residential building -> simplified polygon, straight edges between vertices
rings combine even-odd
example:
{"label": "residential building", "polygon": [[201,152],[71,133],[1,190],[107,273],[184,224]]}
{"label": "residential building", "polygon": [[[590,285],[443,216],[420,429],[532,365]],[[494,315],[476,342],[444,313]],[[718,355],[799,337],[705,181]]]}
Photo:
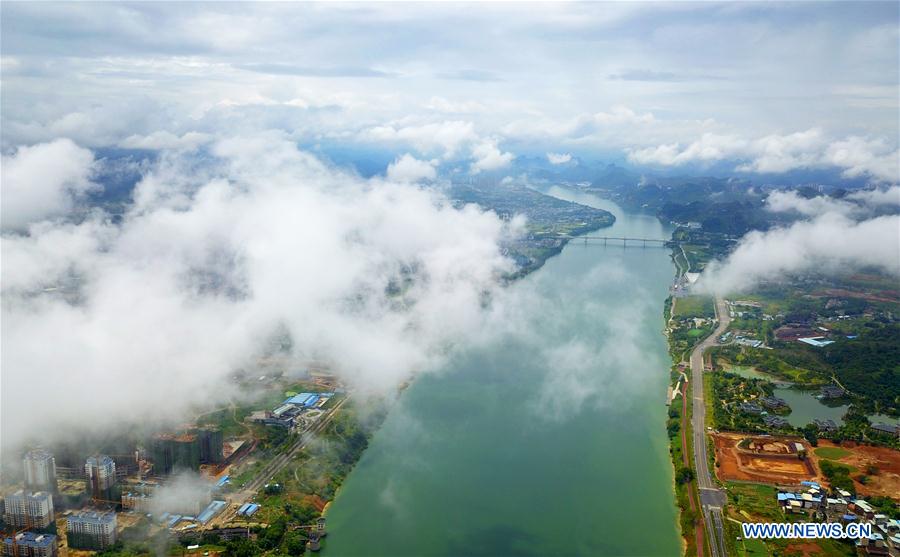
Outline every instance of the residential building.
{"label": "residential building", "polygon": [[3,556],[29,557],[57,557],[58,551],[57,536],[49,534],[43,534],[31,532],[23,532],[11,537],[5,537],[3,545]]}
{"label": "residential building", "polygon": [[760,403],[767,408],[775,410],[776,409],[780,409],[789,407],[786,401],[780,398],[773,396],[768,396],[760,398]]}
{"label": "residential building", "polygon": [[53,522],[55,517],[52,497],[50,493],[41,491],[32,493],[20,490],[5,498],[4,518],[5,524],[19,528],[28,528],[41,529],[48,528]]}
{"label": "residential building", "polygon": [[771,415],[767,415],[763,417],[763,421],[767,426],[772,427],[782,427],[788,425],[787,420],[779,416]]}
{"label": "residential building", "polygon": [[116,495],[114,492],[116,483],[116,467],[115,463],[111,457],[104,455],[97,455],[88,458],[84,467],[87,489],[93,498],[108,501],[113,501]]}
{"label": "residential building", "polygon": [[51,493],[57,493],[56,463],[53,455],[42,449],[33,449],[26,453],[23,460],[25,489],[31,491],[47,491]]}
{"label": "residential building", "polygon": [[876,423],[871,426],[873,430],[894,435],[900,434],[900,427],[892,424]]}
{"label": "residential building", "polygon": [[761,415],[764,411],[762,407],[755,403],[751,402],[743,402],[739,405],[739,409],[743,412],[752,414],[757,415]]}
{"label": "residential building", "polygon": [[199,444],[199,458],[201,463],[210,464],[218,464],[222,463],[224,459],[223,452],[224,440],[222,432],[218,427],[212,426],[204,426],[196,430]]}
{"label": "residential building", "polygon": [[150,503],[151,499],[147,494],[143,493],[128,492],[121,495],[121,507],[126,510],[134,510],[138,512],[148,512],[150,508]]}
{"label": "residential building", "polygon": [[69,547],[90,550],[102,550],[115,544],[117,523],[116,516],[114,512],[98,512],[86,510],[71,514],[67,519],[67,539]]}
{"label": "residential building", "polygon": [[182,434],[178,435],[168,434],[160,434],[153,439],[151,455],[154,465],[154,473],[158,475],[168,474],[178,469],[198,470],[200,463],[200,447],[197,434]]}

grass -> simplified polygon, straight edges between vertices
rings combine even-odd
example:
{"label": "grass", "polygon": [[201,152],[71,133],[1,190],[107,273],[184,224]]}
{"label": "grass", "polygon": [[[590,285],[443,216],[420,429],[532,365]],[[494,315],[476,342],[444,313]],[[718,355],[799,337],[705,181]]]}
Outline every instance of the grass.
{"label": "grass", "polygon": [[675,316],[690,318],[696,317],[705,318],[711,318],[715,317],[714,299],[709,296],[686,296],[677,300],[675,308]]}
{"label": "grass", "polygon": [[833,460],[827,459],[820,459],[819,463],[826,461],[831,462],[831,464],[848,469],[850,473],[855,473],[859,471],[858,468],[854,467],[854,466]]}
{"label": "grass", "polygon": [[767,556],[770,554],[764,542],[758,539],[743,539],[739,548],[741,554],[748,557]]}
{"label": "grass", "polygon": [[814,450],[815,454],[820,457],[833,460],[839,460],[853,454],[849,451],[839,447],[819,447]]}
{"label": "grass", "polygon": [[777,504],[776,495],[777,491],[774,487],[766,485],[748,484],[727,482],[728,499],[737,509],[746,511],[755,518],[760,517],[774,521],[780,521],[783,515]]}

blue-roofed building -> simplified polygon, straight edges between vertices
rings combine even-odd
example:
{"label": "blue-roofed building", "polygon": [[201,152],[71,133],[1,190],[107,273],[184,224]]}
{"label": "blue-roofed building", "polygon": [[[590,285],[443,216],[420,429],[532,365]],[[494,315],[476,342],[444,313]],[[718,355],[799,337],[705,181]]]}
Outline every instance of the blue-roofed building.
{"label": "blue-roofed building", "polygon": [[16,555],[20,557],[56,557],[58,554],[57,536],[48,534],[40,534],[32,532],[22,532],[13,537],[4,538],[3,555]]}
{"label": "blue-roofed building", "polygon": [[249,508],[245,511],[245,515],[248,517],[252,516],[259,510],[260,506],[261,505],[255,504],[251,504]]}
{"label": "blue-roofed building", "polygon": [[177,523],[181,521],[182,517],[181,515],[171,515],[166,525],[170,529],[174,527]]}
{"label": "blue-roofed building", "polygon": [[286,399],[283,403],[283,405],[292,405],[304,408],[310,408],[316,405],[320,400],[326,400],[332,397],[335,393],[313,393],[303,392]]}
{"label": "blue-roofed building", "polygon": [[230,483],[230,477],[229,475],[225,475],[216,482],[216,487],[222,487],[226,485],[228,483]]}
{"label": "blue-roofed building", "polygon": [[304,392],[293,396],[284,401],[284,404],[291,404],[299,406],[306,407],[307,405],[307,401],[313,397],[316,397],[317,395],[313,393]]}
{"label": "blue-roofed building", "polygon": [[198,522],[204,525],[224,510],[226,506],[226,501],[216,500],[210,503],[197,517]]}

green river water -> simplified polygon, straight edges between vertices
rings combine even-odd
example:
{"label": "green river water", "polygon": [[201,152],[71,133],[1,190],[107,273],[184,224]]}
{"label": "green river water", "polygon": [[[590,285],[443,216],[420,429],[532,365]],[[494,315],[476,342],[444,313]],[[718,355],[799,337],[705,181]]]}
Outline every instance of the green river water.
{"label": "green river water", "polygon": [[[502,303],[509,307],[482,341],[455,353],[443,369],[420,375],[402,396],[344,484],[327,515],[329,532],[323,551],[326,556],[587,555],[678,555],[680,548],[665,425],[668,366],[662,309],[673,272],[667,249],[590,245],[575,240],[541,269],[509,287]],[[668,238],[670,230],[653,217],[626,213],[606,200],[554,187],[553,195],[610,210],[618,217],[615,225],[596,234]]]}

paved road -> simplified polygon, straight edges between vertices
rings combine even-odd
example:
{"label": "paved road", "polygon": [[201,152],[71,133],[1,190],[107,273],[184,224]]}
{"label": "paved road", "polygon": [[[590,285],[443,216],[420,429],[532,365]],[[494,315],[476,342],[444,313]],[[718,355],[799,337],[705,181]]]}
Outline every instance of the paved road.
{"label": "paved road", "polygon": [[726,498],[725,493],[716,486],[710,474],[707,454],[704,395],[703,388],[703,352],[708,348],[715,345],[719,336],[724,332],[731,320],[729,316],[727,307],[723,299],[717,297],[715,305],[719,323],[714,332],[695,347],[690,356],[693,401],[692,430],[695,468],[706,531],[709,532],[711,552],[713,557],[726,557],[724,539],[724,522],[722,511]]}

